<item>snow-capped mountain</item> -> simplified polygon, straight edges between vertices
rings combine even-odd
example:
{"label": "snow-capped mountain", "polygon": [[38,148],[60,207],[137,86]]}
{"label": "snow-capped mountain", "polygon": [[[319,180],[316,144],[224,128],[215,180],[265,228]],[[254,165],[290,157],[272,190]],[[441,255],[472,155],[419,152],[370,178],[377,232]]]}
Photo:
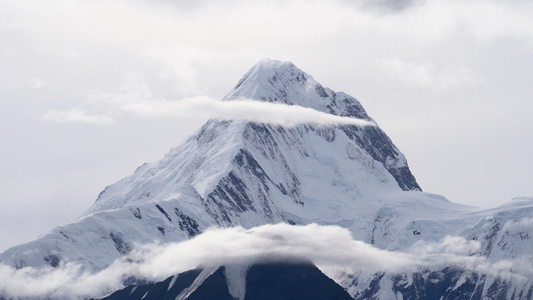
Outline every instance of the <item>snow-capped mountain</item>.
{"label": "snow-capped mountain", "polygon": [[410,251],[424,243],[436,243],[451,235],[475,242],[476,247],[467,251],[466,256],[477,257],[488,266],[499,263],[522,261],[523,270],[513,265],[512,274],[506,277],[500,273],[480,268],[470,268],[455,262],[427,267],[410,272],[354,273],[337,274],[335,278],[355,299],[382,298],[435,299],[440,297],[507,298],[531,298],[533,287],[527,267],[531,265],[533,226],[533,198],[516,199],[504,206],[490,210],[482,210],[453,203],[441,196],[422,192],[408,166],[406,159],[355,98],[322,86],[311,77],[289,62],[263,60],[248,71],[223,101],[232,101],[244,99],[302,106],[335,115],[366,120],[374,124],[369,126],[300,124],[290,127],[243,120],[211,120],[180,145],[172,149],[159,161],[141,166],[131,175],[104,189],[86,213],[75,222],[53,229],[38,239],[9,249],[0,255],[0,262],[17,268],[34,267],[58,267],[70,263],[81,265],[86,272],[98,272],[143,244],[179,242],[197,236],[211,226],[222,227],[242,226],[246,228],[275,223],[336,225],[349,229],[353,237],[381,249],[392,251]]}
{"label": "snow-capped mountain", "polygon": [[[100,270],[132,249],[134,243],[164,242],[185,240],[201,232],[210,226],[238,226],[251,227],[267,223],[287,222],[297,224],[351,222],[354,216],[347,211],[358,199],[380,193],[420,189],[409,169],[405,158],[378,126],[316,126],[309,124],[289,128],[240,120],[211,120],[183,143],[169,152],[158,162],[142,165],[131,175],[104,189],[92,207],[76,222],[54,229],[36,241],[7,250],[0,258],[18,267],[31,266],[56,265],[63,261],[78,261],[93,270]],[[309,75],[296,68],[292,63],[262,60],[247,73],[223,100],[230,101],[242,98],[310,107],[325,112],[372,121],[357,100],[343,93],[336,93],[320,85]]]}

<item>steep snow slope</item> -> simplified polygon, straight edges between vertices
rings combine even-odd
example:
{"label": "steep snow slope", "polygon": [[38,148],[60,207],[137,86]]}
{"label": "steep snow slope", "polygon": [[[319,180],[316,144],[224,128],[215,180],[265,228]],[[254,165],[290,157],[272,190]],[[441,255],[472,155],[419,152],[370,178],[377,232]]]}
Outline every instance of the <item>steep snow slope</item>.
{"label": "steep snow slope", "polygon": [[[337,278],[355,299],[393,299],[399,296],[405,299],[531,299],[533,295],[533,238],[533,198],[516,198],[506,204],[496,208],[484,210],[471,210],[467,212],[451,214],[443,212],[442,216],[434,219],[432,215],[422,219],[420,215],[428,212],[428,208],[420,208],[415,214],[393,208],[393,212],[398,213],[396,220],[403,220],[404,225],[394,224],[393,218],[377,216],[376,220],[379,236],[384,237],[403,233],[403,237],[380,241],[384,247],[411,251],[413,246],[426,247],[428,251],[434,251],[435,261],[431,267],[420,268],[416,271],[403,273],[361,273]],[[446,253],[447,249],[432,249],[433,245],[426,243],[446,236],[457,236],[476,243],[477,247],[468,250],[463,258],[457,259]],[[412,238],[419,239],[422,244],[400,242],[405,240],[412,228]],[[452,242],[447,247],[459,247]]]}
{"label": "steep snow slope", "polygon": [[[317,82],[309,75],[303,72],[290,62],[283,62],[264,59],[246,73],[233,90],[223,100],[246,99],[256,99],[268,102],[276,102],[312,108],[324,112],[340,116],[351,117],[372,121],[360,103],[354,98],[342,92],[335,92]],[[339,128],[353,141],[374,159],[382,163],[385,168],[391,173],[403,190],[421,190],[408,168],[406,159],[386,135],[378,126],[361,127],[349,126],[343,126]]]}

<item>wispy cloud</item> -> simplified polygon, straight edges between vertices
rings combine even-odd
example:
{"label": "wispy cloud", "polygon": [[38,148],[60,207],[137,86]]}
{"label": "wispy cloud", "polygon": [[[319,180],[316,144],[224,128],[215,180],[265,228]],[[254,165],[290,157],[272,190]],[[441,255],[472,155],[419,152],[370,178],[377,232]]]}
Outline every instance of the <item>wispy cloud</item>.
{"label": "wispy cloud", "polygon": [[370,125],[374,124],[364,120],[346,117],[342,117],[325,113],[314,109],[300,106],[265,102],[246,99],[227,101],[219,101],[204,97],[197,97],[195,98],[189,98],[178,101],[139,102],[126,104],[120,108],[125,111],[129,111],[138,116],[143,117],[182,117],[194,114],[200,114],[208,115],[216,119],[238,120],[241,119],[278,125],[292,126],[304,123],[313,123],[321,125],[334,124],[359,125],[361,126]]}
{"label": "wispy cloud", "polygon": [[[19,270],[0,264],[0,290],[12,297],[38,297],[47,296],[66,299],[96,297],[122,287],[121,280],[130,276],[152,280],[160,280],[180,272],[194,268],[199,265],[218,265],[280,260],[287,261],[301,259],[310,260],[324,270],[344,269],[353,272],[402,272],[416,271],[418,267],[439,268],[452,264],[463,268],[468,271],[489,273],[498,276],[518,276],[510,272],[519,265],[524,266],[524,261],[489,261],[485,258],[474,254],[479,250],[479,242],[466,240],[460,237],[448,237],[438,242],[419,242],[406,252],[382,250],[360,241],[354,240],[347,229],[336,226],[323,226],[312,224],[305,226],[293,226],[286,224],[275,224],[246,229],[241,227],[221,229],[209,229],[202,234],[188,241],[161,245],[138,245],[136,250],[123,259],[117,261],[104,270],[94,274],[85,273],[78,264],[66,263],[56,269],[50,268],[41,269],[25,268]],[[522,267],[523,275],[527,276],[531,275],[531,269]]]}
{"label": "wispy cloud", "polygon": [[46,88],[51,86],[49,83],[42,79],[33,77],[28,80],[29,84],[32,89],[37,89]]}
{"label": "wispy cloud", "polygon": [[422,5],[426,0],[360,0],[354,2],[361,5],[365,8],[369,8],[375,10],[379,12],[394,13],[401,12],[407,9],[418,5]]}
{"label": "wispy cloud", "polygon": [[405,61],[397,58],[391,58],[387,59],[382,59],[377,62],[378,67],[380,68],[384,77],[390,80],[399,82],[410,87],[421,88],[428,88],[435,91],[441,91],[466,86],[475,86],[483,83],[482,77],[476,74],[464,66],[448,66],[440,70],[430,63]]}
{"label": "wispy cloud", "polygon": [[92,115],[80,109],[72,109],[63,111],[59,110],[53,110],[49,111],[42,115],[41,119],[45,121],[50,121],[62,123],[69,123],[78,122],[83,123],[96,124],[100,125],[113,123],[114,120],[111,116],[98,114]]}
{"label": "wispy cloud", "polygon": [[292,126],[305,123],[311,123],[321,125],[330,125],[334,124],[368,126],[375,123],[355,118],[343,117],[329,114],[310,108],[279,103],[271,103],[246,99],[227,101],[219,101],[206,97],[186,98],[178,101],[142,99],[136,98],[117,97],[108,103],[107,114],[90,114],[80,109],[73,109],[65,111],[50,111],[42,116],[42,120],[58,122],[81,122],[99,124],[105,124],[112,123],[115,118],[125,114],[135,117],[144,118],[175,118],[208,117],[225,120],[245,120],[266,123],[275,125]]}

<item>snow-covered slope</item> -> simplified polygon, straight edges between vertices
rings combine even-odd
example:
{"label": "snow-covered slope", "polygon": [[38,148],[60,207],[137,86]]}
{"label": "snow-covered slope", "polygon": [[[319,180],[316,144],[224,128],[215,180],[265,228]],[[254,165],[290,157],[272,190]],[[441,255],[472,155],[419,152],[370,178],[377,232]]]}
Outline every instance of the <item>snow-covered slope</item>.
{"label": "snow-covered slope", "polygon": [[[420,242],[437,242],[448,236],[458,236],[481,243],[478,251],[469,254],[497,262],[523,259],[531,263],[533,202],[531,198],[517,199],[506,205],[492,210],[481,210],[449,202],[442,196],[421,192],[404,156],[378,126],[328,125],[303,124],[287,127],[242,120],[218,120],[212,119],[180,145],[172,149],[159,161],[141,166],[131,175],[104,189],[91,208],[76,222],[52,229],[37,240],[11,248],[0,255],[0,262],[19,268],[52,266],[58,267],[70,262],[82,265],[89,272],[101,270],[142,244],[177,242],[196,236],[211,226],[230,227],[239,225],[248,228],[269,223],[311,224],[338,225],[349,229],[355,238],[380,248],[395,251],[406,251]],[[223,101],[247,99],[308,107],[330,114],[367,120],[375,124],[355,98],[323,87],[310,76],[288,62],[262,60],[245,75]],[[530,279],[513,285],[497,276],[479,271],[469,275],[461,268],[443,272],[450,266],[445,265],[440,268],[405,274],[352,274],[344,278],[337,278],[353,296],[361,298],[394,296],[398,293],[409,295],[434,288],[435,280],[428,279],[433,271],[450,280],[457,288],[450,290],[449,296],[469,284],[475,288],[464,292],[485,297],[494,293],[493,285],[505,285],[508,297],[514,291],[525,293],[532,285]]]}
{"label": "snow-covered slope", "polygon": [[[434,251],[435,262],[429,267],[419,267],[416,271],[397,273],[363,273],[337,278],[355,299],[394,299],[400,296],[405,299],[533,299],[533,293],[533,214],[533,198],[516,198],[506,204],[493,209],[472,211],[461,214],[450,214],[443,212],[443,217],[436,219],[422,219],[420,215],[426,213],[427,209],[422,209],[415,214],[404,214],[400,212],[398,219],[412,220],[412,226],[403,226],[404,236],[408,236],[407,231],[413,229],[412,235],[425,243],[405,243],[399,248],[403,251],[411,251],[413,246],[427,247],[427,251]],[[473,247],[467,250],[459,259],[447,253],[448,249],[432,249],[433,245],[426,242],[444,237],[456,236],[472,242]],[[397,224],[391,224],[390,218],[379,218],[375,219],[381,226],[380,235],[384,236],[398,233]],[[452,238],[445,248],[462,247],[461,243],[454,245]],[[385,245],[395,248],[389,240]],[[388,226],[382,226],[388,222]]]}

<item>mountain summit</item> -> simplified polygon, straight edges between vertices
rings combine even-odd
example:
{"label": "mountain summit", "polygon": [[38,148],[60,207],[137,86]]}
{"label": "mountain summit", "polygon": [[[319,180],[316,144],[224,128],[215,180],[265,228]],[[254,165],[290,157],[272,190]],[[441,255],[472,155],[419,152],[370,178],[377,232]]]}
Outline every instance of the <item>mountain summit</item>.
{"label": "mountain summit", "polygon": [[322,112],[339,116],[356,118],[369,121],[373,121],[367,114],[359,102],[354,98],[342,92],[335,92],[315,81],[314,78],[299,69],[292,62],[284,62],[267,59],[264,59],[259,62],[246,73],[238,83],[233,90],[222,99],[226,101],[231,100],[248,99],[262,101],[273,103],[280,103],[311,108]]}
{"label": "mountain summit", "polygon": [[[358,100],[342,92],[335,92],[319,83],[311,76],[299,69],[292,62],[284,62],[267,59],[263,59],[259,62],[246,73],[236,86],[223,100],[250,99],[312,108],[319,111],[339,116],[356,118],[374,122],[368,115]],[[348,137],[356,143],[375,160],[380,162],[395,179],[400,187],[404,190],[421,190],[414,177],[408,168],[406,160],[402,153],[397,149],[385,133],[377,126],[361,128],[354,126],[339,127]]]}
{"label": "mountain summit", "polygon": [[[249,99],[275,103],[281,103],[312,108],[319,111],[339,116],[356,118],[374,122],[368,115],[358,100],[342,92],[335,92],[319,83],[311,76],[299,69],[291,62],[285,62],[267,59],[263,59],[248,71],[229,94],[225,96],[223,100]],[[377,161],[381,162],[386,169],[396,180],[399,186],[404,190],[421,190],[414,177],[408,168],[407,163],[403,155],[394,145],[384,132],[378,126],[361,128],[354,126],[345,126],[341,128],[349,138],[355,142]]]}
{"label": "mountain summit", "polygon": [[352,117],[370,121],[370,119],[361,105],[356,99],[341,92],[336,92],[324,87],[312,77],[299,69],[292,62],[284,62],[267,59],[264,59],[259,62],[246,73],[236,86],[223,100],[248,99],[302,106],[312,108],[327,113],[342,116]]}
{"label": "mountain summit", "polygon": [[[260,212],[260,218],[264,221],[288,221],[287,216],[273,200],[305,206],[305,197],[317,197],[316,191],[308,191],[306,176],[323,173],[319,183],[323,191],[340,187],[345,191],[352,191],[354,195],[388,189],[421,190],[408,168],[405,158],[378,126],[315,126],[310,124],[289,128],[268,125],[256,122],[211,120],[183,144],[172,150],[159,162],[141,167],[134,174],[104,190],[90,211],[115,208],[139,199],[168,199],[179,186],[187,185],[190,193],[197,194],[218,225],[231,225],[240,224],[249,226],[261,224],[247,218],[236,221],[243,214]],[[324,88],[309,75],[296,68],[292,63],[267,60],[262,60],[246,74],[224,100],[250,99],[310,107],[327,113],[370,120],[361,104],[353,97]]]}

